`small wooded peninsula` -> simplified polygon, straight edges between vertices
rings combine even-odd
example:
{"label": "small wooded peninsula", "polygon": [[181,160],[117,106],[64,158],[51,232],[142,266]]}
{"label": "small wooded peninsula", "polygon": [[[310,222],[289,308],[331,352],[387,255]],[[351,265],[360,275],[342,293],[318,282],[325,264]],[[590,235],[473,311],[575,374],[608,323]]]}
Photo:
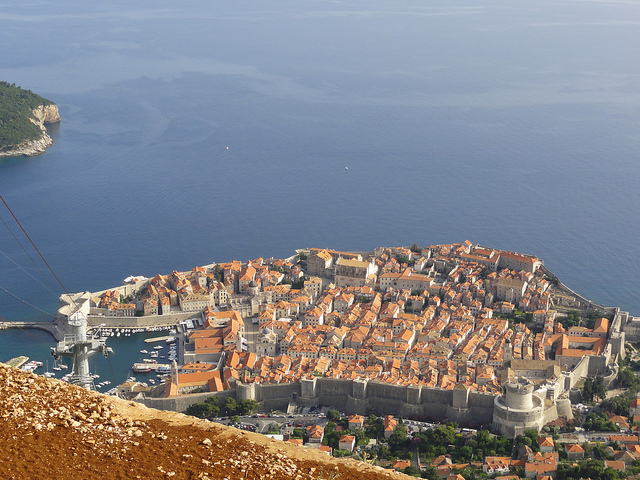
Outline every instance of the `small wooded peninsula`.
{"label": "small wooded peninsula", "polygon": [[44,125],[59,122],[60,118],[57,106],[52,102],[30,91],[4,81],[0,81],[0,156],[26,156],[42,154],[53,142],[51,138],[47,133]]}

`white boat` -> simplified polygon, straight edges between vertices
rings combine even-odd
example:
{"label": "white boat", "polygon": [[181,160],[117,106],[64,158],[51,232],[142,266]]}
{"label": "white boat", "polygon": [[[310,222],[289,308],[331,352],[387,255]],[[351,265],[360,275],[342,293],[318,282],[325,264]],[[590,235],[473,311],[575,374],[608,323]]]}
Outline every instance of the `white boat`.
{"label": "white boat", "polygon": [[140,353],[144,354],[148,354],[148,351],[145,349],[141,350],[140,349]]}
{"label": "white boat", "polygon": [[152,347],[156,350],[160,350],[164,348],[163,346],[159,345]]}

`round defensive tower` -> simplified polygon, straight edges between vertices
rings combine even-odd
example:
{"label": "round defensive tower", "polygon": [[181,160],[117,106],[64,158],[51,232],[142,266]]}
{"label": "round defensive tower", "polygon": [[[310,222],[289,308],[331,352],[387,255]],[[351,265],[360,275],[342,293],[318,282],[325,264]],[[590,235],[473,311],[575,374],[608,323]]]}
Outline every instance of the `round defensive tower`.
{"label": "round defensive tower", "polygon": [[522,380],[518,382],[510,382],[506,384],[506,406],[511,409],[520,410],[530,410],[534,408],[533,393],[533,384],[527,380]]}
{"label": "round defensive tower", "polygon": [[505,386],[507,393],[496,397],[494,403],[494,412],[493,421],[494,429],[507,436],[513,437],[524,432],[527,429],[534,428],[539,431],[544,423],[544,404],[541,398],[533,394],[534,388],[533,383],[526,379],[522,378],[516,381],[509,381]]}

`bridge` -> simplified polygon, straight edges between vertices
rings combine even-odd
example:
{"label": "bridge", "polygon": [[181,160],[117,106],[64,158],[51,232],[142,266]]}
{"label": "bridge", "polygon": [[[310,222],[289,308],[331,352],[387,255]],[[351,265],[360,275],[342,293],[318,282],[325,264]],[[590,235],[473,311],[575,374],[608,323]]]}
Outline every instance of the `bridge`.
{"label": "bridge", "polygon": [[45,322],[38,322],[6,321],[1,323],[0,324],[0,330],[13,329],[37,329],[46,331],[58,342],[64,339],[64,329],[61,329],[57,321]]}

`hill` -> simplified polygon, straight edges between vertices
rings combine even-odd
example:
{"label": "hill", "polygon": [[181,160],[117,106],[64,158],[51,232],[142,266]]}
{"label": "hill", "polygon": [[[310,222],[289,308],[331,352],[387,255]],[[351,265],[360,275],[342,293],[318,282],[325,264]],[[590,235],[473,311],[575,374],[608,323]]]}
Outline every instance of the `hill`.
{"label": "hill", "polygon": [[241,431],[181,414],[150,409],[134,402],[128,402],[82,389],[57,380],[48,379],[0,364],[0,452],[0,479],[48,478],[52,480],[76,478],[109,480],[114,479],[173,479],[196,480],[231,479],[367,480],[397,478],[408,478],[401,474],[349,460],[338,460],[313,450],[269,439],[261,435]]}
{"label": "hill", "polygon": [[51,138],[47,134],[43,125],[60,121],[58,109],[54,103],[28,90],[23,89],[7,82],[0,81],[0,156],[33,155],[43,153],[46,148],[52,144]]}

